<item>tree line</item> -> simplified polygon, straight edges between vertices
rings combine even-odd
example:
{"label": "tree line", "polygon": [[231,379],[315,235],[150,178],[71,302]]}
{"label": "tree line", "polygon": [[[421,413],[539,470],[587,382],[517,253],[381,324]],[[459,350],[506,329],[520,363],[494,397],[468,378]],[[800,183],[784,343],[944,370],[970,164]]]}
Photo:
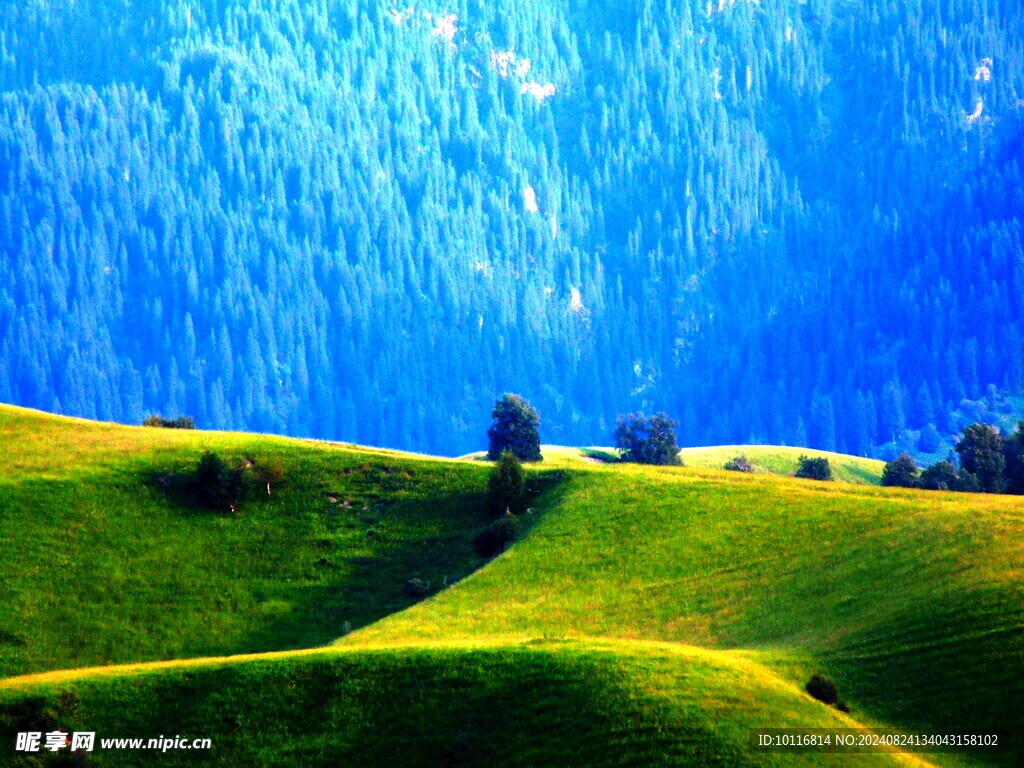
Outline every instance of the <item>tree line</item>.
{"label": "tree line", "polygon": [[984,423],[969,424],[955,446],[959,467],[950,459],[939,461],[920,471],[912,455],[902,453],[884,466],[882,485],[889,486],[970,492],[1024,494],[1024,422],[1021,422],[1012,434],[1004,436],[996,428]]}

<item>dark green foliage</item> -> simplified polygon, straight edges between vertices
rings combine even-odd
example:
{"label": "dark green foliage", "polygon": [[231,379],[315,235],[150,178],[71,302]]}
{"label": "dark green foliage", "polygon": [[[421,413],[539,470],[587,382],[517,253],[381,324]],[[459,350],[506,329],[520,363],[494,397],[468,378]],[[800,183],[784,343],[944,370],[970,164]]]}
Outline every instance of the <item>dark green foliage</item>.
{"label": "dark green foliage", "polygon": [[645,464],[668,465],[677,465],[682,463],[678,455],[679,451],[674,429],[678,424],[662,412],[646,418],[642,412],[618,416],[614,437],[616,446],[619,450],[623,461]]}
{"label": "dark green foliage", "polygon": [[256,480],[260,488],[265,488],[268,496],[272,493],[272,486],[282,482],[286,474],[283,462],[278,458],[274,457],[266,460],[252,462],[252,470]]}
{"label": "dark green foliage", "polygon": [[506,394],[495,403],[492,414],[493,424],[488,431],[489,445],[488,458],[493,461],[498,460],[506,450],[511,451],[520,461],[531,462],[541,461],[539,429],[540,420],[539,415],[523,398],[515,394]]}
{"label": "dark green foliage", "polygon": [[900,454],[893,460],[887,463],[884,468],[881,480],[881,484],[885,486],[911,488],[917,486],[919,475],[919,470],[912,456],[905,452]]}
{"label": "dark green foliage", "polygon": [[[250,457],[229,462],[212,452],[205,452],[200,460],[191,483],[192,494],[201,505],[210,509],[225,511],[238,511],[238,505],[247,499],[264,498],[272,494],[272,487],[283,481],[286,473],[283,462],[278,458],[257,459]],[[177,488],[177,478],[173,473],[157,472],[153,479],[158,486],[169,492]]]}
{"label": "dark green foliage", "polygon": [[728,470],[749,473],[756,471],[753,465],[746,456],[740,455],[731,459],[724,465],[724,469]]}
{"label": "dark green foliage", "polygon": [[967,493],[979,493],[986,492],[980,479],[974,474],[969,472],[961,467],[957,477],[957,485],[955,490]]}
{"label": "dark green foliage", "polygon": [[1012,494],[1024,494],[1024,422],[1020,422],[1012,435],[1005,439],[1003,451],[1005,466],[1006,492]]}
{"label": "dark green foliage", "polygon": [[521,463],[511,449],[504,449],[498,461],[492,469],[488,479],[488,507],[492,514],[500,515],[508,511],[514,514],[519,514],[525,509],[526,491],[526,474]]}
{"label": "dark green foliage", "polygon": [[993,427],[979,422],[966,427],[961,438],[955,448],[960,458],[961,469],[977,478],[981,491],[988,493],[1000,493],[1005,489],[1006,481],[1004,476],[1005,460],[1003,453],[1004,442],[998,431]]}
{"label": "dark green foliage", "polygon": [[195,429],[195,423],[193,417],[181,415],[174,419],[161,417],[159,414],[149,414],[142,422],[143,426],[184,429]]}
{"label": "dark green foliage", "polygon": [[921,487],[928,490],[948,490],[953,491],[960,490],[960,481],[956,467],[949,461],[939,461],[927,468],[921,473],[920,480]]}
{"label": "dark green foliage", "polygon": [[422,599],[430,595],[430,583],[420,578],[415,577],[408,580],[403,587],[403,593],[408,597],[416,599]]}
{"label": "dark green foliage", "polygon": [[517,538],[520,528],[520,524],[518,518],[511,514],[507,513],[478,533],[473,540],[473,548],[477,555],[485,558],[500,554]]}
{"label": "dark green foliage", "polygon": [[811,458],[806,456],[800,456],[798,469],[795,474],[796,478],[809,479],[823,481],[829,481],[833,479],[832,470],[828,458],[826,457]]}
{"label": "dark green foliage", "polygon": [[208,451],[201,456],[196,469],[193,487],[197,500],[204,506],[210,509],[221,511],[237,511],[237,505],[241,502],[245,489],[245,477],[241,467],[231,466],[215,453]]}
{"label": "dark green foliage", "polygon": [[838,689],[834,682],[826,676],[815,674],[806,684],[805,689],[810,696],[830,706],[836,706],[839,702]]}

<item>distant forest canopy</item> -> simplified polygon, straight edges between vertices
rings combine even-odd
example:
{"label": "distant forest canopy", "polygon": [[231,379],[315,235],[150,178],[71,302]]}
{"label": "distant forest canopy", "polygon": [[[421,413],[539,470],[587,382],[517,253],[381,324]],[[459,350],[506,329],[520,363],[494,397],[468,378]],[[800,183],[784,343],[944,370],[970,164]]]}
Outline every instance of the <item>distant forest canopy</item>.
{"label": "distant forest canopy", "polygon": [[950,435],[960,401],[1022,388],[1024,321],[1024,10],[1018,0],[437,0],[388,4],[363,0],[79,0],[71,4],[5,0],[0,25],[0,401],[137,424],[148,412],[191,415],[201,428],[246,428],[453,454],[483,447],[495,397],[514,390],[539,408],[545,442],[607,445],[618,413],[665,410],[677,418],[680,444],[785,443],[864,454],[914,428]]}

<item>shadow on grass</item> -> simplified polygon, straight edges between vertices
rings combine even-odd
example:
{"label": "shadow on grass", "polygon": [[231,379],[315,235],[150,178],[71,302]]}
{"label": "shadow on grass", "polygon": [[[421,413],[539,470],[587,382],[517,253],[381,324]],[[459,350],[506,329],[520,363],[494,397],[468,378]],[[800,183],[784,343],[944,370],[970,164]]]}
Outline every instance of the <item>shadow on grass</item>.
{"label": "shadow on grass", "polygon": [[1012,600],[1012,592],[991,588],[958,595],[955,600],[936,599],[935,604],[924,607],[920,613],[902,615],[898,621],[863,631],[843,644],[842,648],[821,655],[842,681],[842,689],[857,699],[858,704],[887,722],[935,733],[1000,734],[999,750],[973,751],[987,764],[1007,767],[1024,765],[1024,621],[1024,607]]}
{"label": "shadow on grass", "polygon": [[585,457],[606,463],[618,463],[622,461],[621,457],[617,452],[613,451],[596,448],[580,448],[580,454]]}
{"label": "shadow on grass", "polygon": [[[70,731],[94,731],[100,736],[176,734],[213,737],[213,749],[200,752],[175,750],[146,752],[146,764],[163,767],[209,764],[224,766],[390,766],[394,768],[458,768],[524,765],[683,765],[734,766],[743,764],[712,724],[679,715],[657,692],[647,694],[636,688],[636,678],[607,654],[529,648],[432,650],[413,648],[359,652],[324,658],[311,657],[190,670],[170,670],[125,681],[100,678],[76,683],[74,694],[0,692],[0,739],[12,745],[19,730],[55,725]],[[112,750],[103,755],[103,766],[138,765],[138,752]]]}
{"label": "shadow on grass", "polygon": [[[317,556],[310,559],[310,572],[319,576],[319,583],[302,585],[278,597],[286,597],[293,608],[285,613],[254,626],[245,639],[243,653],[320,646],[409,607],[449,587],[488,564],[492,558],[481,558],[474,552],[472,542],[477,533],[493,522],[483,493],[450,494],[436,499],[393,501],[394,488],[381,487],[379,476],[367,475],[369,484],[365,492],[348,495],[359,498],[360,511],[347,513],[349,530],[365,538],[365,550],[335,547],[330,536],[316,540]],[[521,515],[521,539],[544,518],[544,514],[560,505],[570,473],[560,470],[531,470],[527,476],[531,513]],[[425,596],[412,597],[404,587],[413,578],[429,585]],[[417,525],[434,533],[412,539],[400,535],[403,527]],[[339,502],[331,502],[327,515],[337,512]],[[401,483],[400,476],[388,476]]]}

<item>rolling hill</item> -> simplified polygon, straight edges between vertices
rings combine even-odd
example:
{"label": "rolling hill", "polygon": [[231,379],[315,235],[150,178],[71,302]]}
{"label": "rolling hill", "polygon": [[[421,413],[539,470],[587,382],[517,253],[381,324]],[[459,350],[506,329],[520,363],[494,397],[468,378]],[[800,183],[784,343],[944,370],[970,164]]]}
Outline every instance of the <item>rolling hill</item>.
{"label": "rolling hill", "polygon": [[[0,440],[6,449],[0,485],[0,579],[7,589],[0,607],[0,676],[64,667],[306,647],[334,640],[346,626],[357,628],[414,602],[402,592],[409,578],[420,578],[436,589],[481,565],[471,546],[472,535],[488,521],[483,507],[486,468],[385,451],[262,436],[122,426],[63,418],[6,406],[0,408]],[[203,509],[160,488],[159,481],[171,473],[187,476],[207,449],[232,460],[274,458],[286,466],[284,480],[268,495],[260,492],[235,515]]]}
{"label": "rolling hill", "polygon": [[[840,481],[878,485],[881,479],[884,462],[874,459],[790,446],[749,445],[739,446],[691,447],[680,449],[679,457],[685,466],[704,468],[722,469],[727,462],[738,456],[744,456],[751,462],[755,473],[793,476],[799,466],[799,459],[803,456],[814,458],[821,457],[829,459],[835,479]],[[543,446],[543,453],[547,462],[561,465],[564,461],[569,466],[578,466],[581,459],[590,463],[613,463],[619,461],[619,453],[615,448],[593,447],[580,449],[557,446]],[[464,458],[485,460],[485,453],[473,453]]]}
{"label": "rolling hill", "polygon": [[[754,748],[749,738],[758,727],[895,727],[932,732],[1002,732],[1005,739],[1024,731],[1024,591],[1020,571],[1024,507],[1018,498],[929,493],[699,468],[650,468],[576,461],[567,449],[555,470],[533,470],[530,485],[544,485],[521,541],[488,564],[474,558],[468,539],[485,521],[481,505],[486,469],[479,464],[261,436],[130,428],[60,418],[4,407],[0,422],[8,463],[0,482],[0,567],[9,590],[2,609],[5,675],[29,674],[0,681],[0,744],[10,745],[16,732],[62,727],[107,737],[177,735],[213,738],[211,751],[146,754],[146,765],[608,765],[755,766],[1018,765],[1024,753],[1019,742],[1001,752],[913,755],[901,752],[780,754]],[[280,457],[287,471],[280,488],[231,515],[192,509],[151,485],[154,471],[186,468],[211,447],[226,454]],[[819,671],[834,679],[852,711],[846,716],[806,696],[802,684]],[[412,574],[442,585],[449,574],[469,575],[414,606],[400,588]],[[96,751],[96,765],[136,765],[138,752]],[[348,527],[334,518],[343,500],[359,509]],[[330,645],[346,619],[355,630]]]}

